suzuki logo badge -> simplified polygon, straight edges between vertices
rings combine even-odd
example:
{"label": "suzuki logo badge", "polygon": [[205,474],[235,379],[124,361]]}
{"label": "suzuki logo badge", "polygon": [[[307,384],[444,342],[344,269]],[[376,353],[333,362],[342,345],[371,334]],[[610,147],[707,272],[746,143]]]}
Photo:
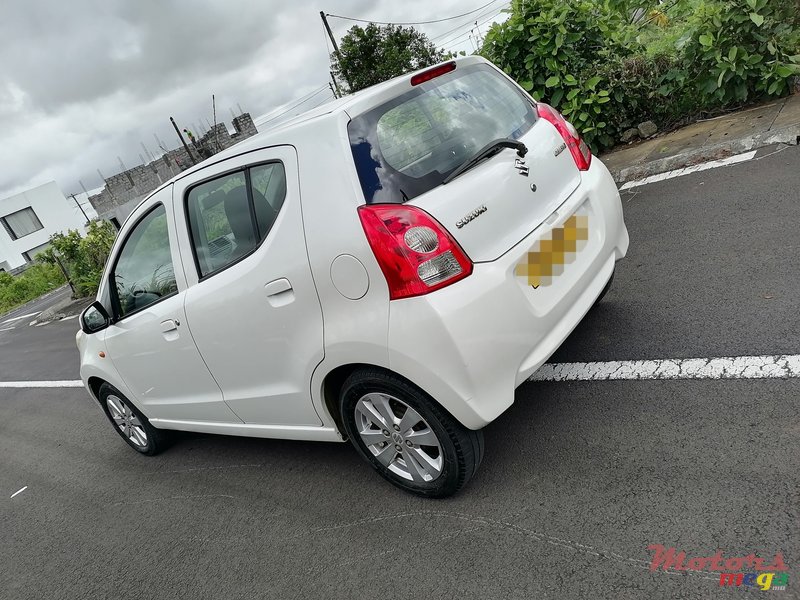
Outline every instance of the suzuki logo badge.
{"label": "suzuki logo badge", "polygon": [[524,160],[517,158],[519,159],[515,159],[515,163],[514,168],[516,168],[521,175],[525,176],[529,176],[529,167],[526,166]]}

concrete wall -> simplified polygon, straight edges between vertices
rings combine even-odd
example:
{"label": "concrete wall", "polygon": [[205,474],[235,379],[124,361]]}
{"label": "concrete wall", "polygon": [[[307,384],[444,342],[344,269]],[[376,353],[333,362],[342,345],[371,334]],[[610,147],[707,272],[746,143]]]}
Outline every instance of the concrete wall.
{"label": "concrete wall", "polygon": [[48,242],[51,234],[77,228],[83,235],[85,231],[85,220],[79,209],[71,199],[67,199],[54,181],[16,195],[0,200],[0,218],[27,207],[32,207],[43,228],[13,241],[4,227],[0,226],[0,265],[8,271],[24,265],[27,261],[21,254]]}
{"label": "concrete wall", "polygon": [[[116,219],[120,225],[143,198],[162,184],[194,164],[191,158],[182,145],[146,165],[141,165],[107,178],[105,188],[98,194],[89,197],[89,201],[95,209],[100,217],[107,220]],[[219,123],[192,143],[186,139],[194,157],[198,162],[257,133],[256,127],[248,112],[233,119],[234,134],[229,133],[225,123]]]}

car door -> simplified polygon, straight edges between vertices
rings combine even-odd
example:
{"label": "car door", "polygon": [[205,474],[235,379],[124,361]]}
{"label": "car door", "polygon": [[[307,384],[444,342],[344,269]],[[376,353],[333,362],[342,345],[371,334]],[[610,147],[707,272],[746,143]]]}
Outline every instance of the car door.
{"label": "car door", "polygon": [[221,391],[203,361],[187,327],[183,304],[186,291],[186,283],[176,246],[172,205],[172,185],[157,193],[136,209],[129,220],[133,224],[123,229],[121,243],[112,258],[113,266],[104,284],[109,295],[114,321],[104,332],[106,353],[125,383],[135,396],[135,400],[150,419],[242,423],[225,403]]}
{"label": "car door", "polygon": [[233,158],[219,165],[220,176],[202,179],[198,174],[176,183],[176,208],[181,250],[189,284],[185,302],[186,317],[199,350],[233,411],[246,423],[283,426],[321,426],[310,396],[311,375],[323,357],[323,329],[321,308],[308,261],[301,211],[297,157],[294,147],[280,146]]}

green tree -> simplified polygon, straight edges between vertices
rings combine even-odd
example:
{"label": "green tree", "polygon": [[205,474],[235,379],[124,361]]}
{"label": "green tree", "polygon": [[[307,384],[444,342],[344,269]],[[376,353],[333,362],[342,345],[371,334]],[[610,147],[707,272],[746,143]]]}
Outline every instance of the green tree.
{"label": "green tree", "polygon": [[357,26],[352,27],[342,39],[340,45],[341,57],[334,52],[331,56],[332,70],[339,79],[349,83],[352,93],[397,76],[447,60],[450,55],[439,49],[422,33],[413,28],[392,25],[380,26],[370,24],[364,28]]}
{"label": "green tree", "polygon": [[90,222],[86,234],[83,238],[77,230],[69,230],[65,233],[57,233],[50,237],[51,247],[37,256],[37,260],[43,263],[56,265],[55,251],[67,270],[78,295],[87,296],[96,293],[105,264],[116,236],[116,229],[107,221],[96,220]]}

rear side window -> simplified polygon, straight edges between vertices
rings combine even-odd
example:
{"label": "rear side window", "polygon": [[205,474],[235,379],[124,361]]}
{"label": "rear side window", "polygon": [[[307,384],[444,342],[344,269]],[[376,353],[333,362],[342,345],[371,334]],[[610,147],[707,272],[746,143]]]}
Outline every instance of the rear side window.
{"label": "rear side window", "polygon": [[286,176],[282,163],[275,162],[260,165],[225,175],[190,188],[187,198],[187,211],[195,256],[200,277],[205,277],[225,268],[250,253],[267,237],[283,204],[286,193]]}
{"label": "rear side window", "polygon": [[353,119],[348,126],[351,148],[364,195],[367,203],[394,203],[405,202],[438,186],[450,173],[484,146],[499,138],[519,138],[532,127],[537,117],[531,100],[491,66],[479,64],[462,67],[420,85],[406,93]]}

